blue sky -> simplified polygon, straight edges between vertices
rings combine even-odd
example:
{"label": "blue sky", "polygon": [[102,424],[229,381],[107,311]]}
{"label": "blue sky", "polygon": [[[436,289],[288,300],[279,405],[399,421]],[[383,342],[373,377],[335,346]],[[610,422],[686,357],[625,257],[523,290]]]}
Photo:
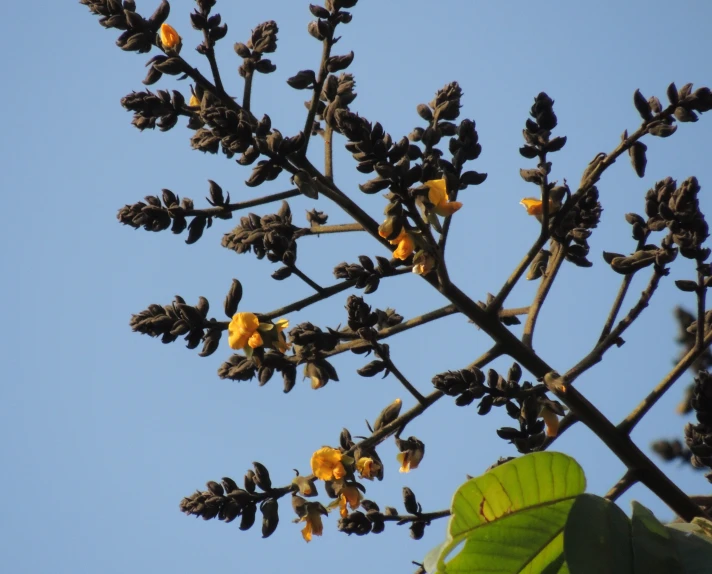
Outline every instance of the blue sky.
{"label": "blue sky", "polygon": [[[168,134],[136,131],[119,98],[142,87],[147,56],[123,53],[114,46],[116,31],[105,31],[79,3],[47,2],[41,9],[10,2],[0,25],[6,47],[1,66],[5,81],[0,180],[5,208],[0,234],[4,272],[0,293],[5,304],[0,360],[3,376],[0,405],[3,507],[0,546],[7,573],[89,573],[314,570],[326,564],[344,574],[365,570],[405,572],[444,536],[444,521],[428,528],[423,542],[411,541],[407,529],[390,524],[384,534],[349,539],[336,531],[336,516],[328,517],[324,537],[306,545],[286,508],[276,534],[262,541],[258,530],[187,518],[177,510],[180,499],[208,481],[229,475],[239,481],[254,459],[266,464],[278,485],[291,480],[293,467],[307,473],[310,454],[324,444],[335,444],[344,425],[355,435],[367,433],[364,422],[397,397],[413,405],[395,379],[363,379],[354,374],[364,358],[346,355],[334,361],[342,380],[314,393],[304,381],[285,396],[277,379],[264,386],[218,380],[215,369],[230,354],[225,341],[212,357],[130,333],[128,319],[151,303],[168,304],[176,293],[193,302],[205,295],[220,320],[222,300],[234,276],[246,287],[241,309],[266,312],[310,293],[296,278],[273,282],[270,263],[220,248],[220,237],[234,222],[219,221],[192,247],[170,233],[150,234],[118,225],[116,209],[167,188],[204,206],[210,177],[239,200],[291,187],[285,175],[253,191],[243,185],[250,171],[224,158],[191,151],[183,121]],[[574,184],[594,154],[614,148],[622,131],[640,123],[631,99],[635,89],[663,98],[667,83],[709,85],[708,36],[712,5],[701,0],[670,4],[661,2],[532,3],[394,1],[386,3],[361,1],[335,52],[357,52],[353,65],[359,96],[351,107],[399,138],[421,123],[414,109],[448,81],[458,80],[465,94],[462,115],[476,120],[483,152],[472,168],[490,174],[485,184],[463,193],[449,242],[451,275],[475,300],[495,291],[537,235],[537,225],[516,203],[533,190],[519,178],[518,168],[532,166],[518,154],[523,125],[534,96],[543,90],[555,99],[560,135],[568,135],[568,146],[554,157],[553,177]],[[703,209],[710,210],[712,116],[684,125],[669,140],[648,140],[648,169],[640,181],[624,157],[607,172],[599,186],[605,211],[591,241],[593,269],[565,266],[540,318],[534,348],[562,372],[584,356],[597,337],[620,280],[600,259],[600,251],[633,249],[624,213],[643,211],[643,193],[658,179],[699,177]],[[494,429],[510,423],[502,412],[479,418],[474,407],[459,409],[445,399],[407,429],[427,444],[422,468],[405,476],[396,472],[394,443],[381,446],[388,479],[369,486],[368,496],[382,505],[402,506],[400,488],[410,485],[427,511],[446,507],[457,484],[515,450],[495,436]],[[256,78],[252,108],[289,136],[303,127],[305,93],[289,89],[284,80],[301,69],[317,67],[321,48],[305,31],[310,18],[306,1],[220,2],[216,7],[230,27],[218,54],[228,93],[243,92],[232,43],[247,40],[254,25],[273,18],[280,26],[275,74]],[[625,335],[626,345],[578,381],[579,389],[614,421],[621,419],[671,367],[676,350],[672,306],[693,302],[673,287],[673,280],[692,277],[693,264],[680,259],[643,316]],[[419,389],[428,393],[432,374],[464,366],[487,349],[487,337],[456,315],[390,341],[394,360]],[[332,284],[331,267],[362,254],[387,254],[376,242],[354,235],[302,239],[299,262],[322,284]],[[557,441],[556,449],[575,455],[586,470],[590,491],[603,494],[623,473],[622,465],[580,424]],[[407,318],[445,304],[427,285],[410,275],[385,282],[367,301],[377,307],[393,306]],[[635,437],[643,447],[656,438],[681,436],[684,420],[671,413],[689,376],[636,428]],[[385,205],[380,196],[364,198],[355,185],[365,180],[341,146],[337,146],[336,180],[376,217]],[[189,23],[190,0],[175,0],[169,21],[184,36],[184,56],[207,73],[206,63],[191,48],[201,40]],[[333,327],[345,321],[342,295],[288,318]],[[687,468],[664,467],[688,493],[708,493],[707,480]],[[349,221],[332,205],[302,198],[290,202],[298,224],[305,209],[322,208],[334,223]],[[621,500],[639,499],[664,519],[672,515],[641,486]],[[528,305],[536,285],[524,284],[510,296],[510,306]],[[139,1],[139,12],[149,15],[158,1]],[[630,291],[636,297],[648,279],[643,272]],[[168,77],[158,87],[189,90]],[[511,362],[501,359],[494,366],[505,373]]]}

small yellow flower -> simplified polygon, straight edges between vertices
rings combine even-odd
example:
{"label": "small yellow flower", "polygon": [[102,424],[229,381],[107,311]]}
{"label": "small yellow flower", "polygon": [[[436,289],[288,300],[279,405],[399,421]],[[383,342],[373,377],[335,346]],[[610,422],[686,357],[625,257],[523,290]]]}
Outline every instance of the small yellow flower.
{"label": "small yellow flower", "polygon": [[421,461],[423,457],[423,453],[417,450],[415,451],[405,451],[397,454],[397,459],[401,464],[399,472],[403,473],[407,473],[411,470],[416,469]]}
{"label": "small yellow flower", "polygon": [[545,406],[541,410],[541,415],[545,423],[546,427],[546,437],[556,437],[558,433],[560,423],[558,415],[554,411],[549,408]]}
{"label": "small yellow flower", "polygon": [[282,353],[284,353],[288,350],[291,345],[287,343],[285,335],[284,336],[283,331],[289,327],[289,321],[286,319],[281,319],[275,323],[275,325],[278,335],[277,339],[274,343],[275,348]]}
{"label": "small yellow flower", "polygon": [[343,486],[340,491],[339,500],[340,515],[342,518],[348,515],[347,505],[351,507],[352,510],[359,508],[362,497],[361,493],[355,485],[349,484]]}
{"label": "small yellow flower", "polygon": [[323,532],[322,511],[320,507],[322,505],[314,504],[309,504],[308,509],[304,516],[300,520],[307,523],[301,532],[303,537],[306,542],[310,542],[313,535],[318,536],[322,536]]}
{"label": "small yellow flower", "polygon": [[540,216],[543,212],[543,201],[533,198],[525,198],[520,201],[520,204],[524,206],[526,210],[528,215]]}
{"label": "small yellow flower", "polygon": [[[228,327],[229,345],[232,349],[238,350],[247,347],[253,336],[256,332],[259,325],[259,319],[253,313],[245,312],[241,312],[234,315]],[[250,344],[251,348],[256,348]]]}
{"label": "small yellow flower", "polygon": [[165,23],[161,25],[160,32],[160,39],[164,49],[173,49],[181,43],[181,38],[175,29],[171,26]]}
{"label": "small yellow flower", "polygon": [[372,480],[378,473],[381,467],[379,463],[375,462],[372,458],[368,457],[360,457],[356,463],[356,468],[362,478]]}
{"label": "small yellow flower", "polygon": [[191,95],[188,106],[193,107],[200,107],[201,103],[200,101],[195,94],[191,94]]}
{"label": "small yellow flower", "polygon": [[346,475],[346,471],[342,462],[342,454],[339,450],[329,447],[323,447],[315,452],[312,456],[311,461],[311,468],[313,473],[317,478],[325,481],[342,479]]}
{"label": "small yellow flower", "polygon": [[397,248],[393,252],[393,257],[401,260],[405,260],[413,253],[415,246],[413,236],[404,229],[403,229],[399,235],[394,239],[389,241],[392,245],[397,245]]}
{"label": "small yellow flower", "polygon": [[429,202],[433,204],[434,208],[433,210],[437,215],[444,216],[449,216],[453,214],[462,207],[462,203],[457,201],[449,201],[448,198],[446,183],[445,179],[428,180],[424,183],[429,189],[428,198]]}
{"label": "small yellow flower", "polygon": [[264,344],[261,334],[257,331],[252,334],[248,340],[248,344],[252,349],[256,349]]}

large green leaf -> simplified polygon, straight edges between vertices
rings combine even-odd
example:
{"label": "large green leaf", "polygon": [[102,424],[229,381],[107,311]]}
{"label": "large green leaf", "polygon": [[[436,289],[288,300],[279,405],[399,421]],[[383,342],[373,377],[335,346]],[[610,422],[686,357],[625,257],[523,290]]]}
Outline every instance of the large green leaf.
{"label": "large green leaf", "polygon": [[621,509],[612,502],[594,495],[583,494],[578,496],[570,512],[564,531],[564,548],[567,564],[573,574],[633,574],[633,555],[630,520]]}
{"label": "large green leaf", "polygon": [[633,509],[632,518],[632,536],[635,565],[633,570],[634,574],[668,574],[685,572],[679,560],[675,544],[671,537],[670,530],[657,520],[651,511],[634,500],[631,505]]}
{"label": "large green leaf", "polygon": [[685,574],[709,574],[712,563],[712,539],[709,535],[710,529],[710,522],[704,519],[697,518],[691,523],[675,523],[667,525],[670,536],[677,549],[679,559],[683,566]]}
{"label": "large green leaf", "polygon": [[[458,489],[453,498],[447,539],[437,561],[437,572],[441,574],[492,573],[563,574],[569,571],[563,561],[563,531],[567,517],[576,497],[585,490],[584,470],[571,458],[560,453],[542,452],[524,456],[499,466],[479,477],[469,480]],[[462,551],[446,563],[449,555],[462,543]]]}

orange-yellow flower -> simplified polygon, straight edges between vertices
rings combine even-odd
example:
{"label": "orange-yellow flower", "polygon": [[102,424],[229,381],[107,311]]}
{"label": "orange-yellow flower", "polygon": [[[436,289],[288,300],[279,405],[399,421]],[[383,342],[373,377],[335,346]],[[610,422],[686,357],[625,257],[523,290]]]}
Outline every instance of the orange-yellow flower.
{"label": "orange-yellow flower", "polygon": [[545,423],[546,427],[546,437],[556,437],[558,433],[560,423],[558,415],[551,409],[545,406],[541,410],[541,415]]}
{"label": "orange-yellow flower", "polygon": [[252,338],[255,334],[262,339],[256,331],[259,326],[259,320],[255,314],[247,312],[241,312],[234,315],[228,327],[229,345],[233,349],[243,349],[248,346],[255,348],[260,345],[252,345],[257,340]]}
{"label": "orange-yellow flower", "polygon": [[311,468],[314,475],[318,478],[325,481],[342,479],[346,475],[346,471],[342,461],[343,454],[338,450],[330,447],[324,447],[313,453],[311,460]]}
{"label": "orange-yellow flower", "polygon": [[351,507],[352,510],[356,510],[360,506],[360,502],[362,498],[361,492],[359,490],[355,485],[349,484],[343,486],[340,491],[339,500],[340,515],[342,518],[348,515],[347,505]]}
{"label": "orange-yellow flower", "polygon": [[433,204],[434,208],[433,210],[437,215],[444,216],[450,216],[462,207],[462,203],[457,201],[449,201],[448,198],[446,183],[445,179],[428,180],[424,183],[429,189],[428,198],[429,202]]}
{"label": "orange-yellow flower", "polygon": [[188,106],[193,107],[200,107],[201,103],[200,101],[195,94],[191,94],[191,95]]}
{"label": "orange-yellow flower", "polygon": [[162,44],[165,49],[172,49],[181,43],[181,38],[175,29],[171,26],[165,23],[161,25],[160,32],[160,39]]}
{"label": "orange-yellow flower", "polygon": [[287,343],[285,335],[283,333],[284,330],[289,327],[289,321],[286,319],[281,319],[275,323],[275,327],[277,331],[277,338],[273,343],[275,348],[282,353],[285,353],[289,348],[291,344]]}
{"label": "orange-yellow flower", "polygon": [[398,472],[406,473],[413,469],[416,469],[423,458],[424,452],[418,449],[414,450],[408,450],[397,454],[397,460],[402,464]]}
{"label": "orange-yellow flower", "polygon": [[413,253],[415,246],[412,235],[404,229],[402,229],[400,234],[394,239],[389,241],[392,245],[397,245],[397,248],[393,252],[393,257],[401,260],[405,260]]}
{"label": "orange-yellow flower", "polygon": [[372,480],[376,476],[381,467],[381,465],[369,457],[360,457],[356,463],[356,468],[362,478]]}
{"label": "orange-yellow flower", "polygon": [[308,509],[304,516],[300,520],[307,523],[301,532],[303,537],[306,542],[310,542],[312,539],[312,535],[319,536],[323,535],[323,529],[322,514],[323,512],[318,504],[309,504]]}

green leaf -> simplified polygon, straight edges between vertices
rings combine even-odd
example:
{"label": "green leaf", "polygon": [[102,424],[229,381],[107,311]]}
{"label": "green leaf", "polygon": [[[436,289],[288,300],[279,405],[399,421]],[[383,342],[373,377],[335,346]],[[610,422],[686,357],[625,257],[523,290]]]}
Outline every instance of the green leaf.
{"label": "green leaf", "polygon": [[630,520],[621,509],[612,502],[598,496],[582,493],[575,501],[569,515],[564,532],[564,548],[567,564],[574,574],[631,574],[633,570],[633,557]]}
{"label": "green leaf", "polygon": [[656,519],[652,512],[637,502],[633,501],[632,527],[633,547],[635,561],[634,574],[665,574],[685,572],[679,560],[676,548],[671,536],[671,531]]}
{"label": "green leaf", "polygon": [[[585,478],[582,468],[571,458],[560,453],[542,452],[526,455],[499,466],[479,477],[469,480],[458,489],[453,498],[447,538],[437,562],[437,572],[441,574],[492,573],[563,574],[568,572],[563,560],[563,529],[575,498],[585,490]],[[463,547],[460,553],[446,564],[445,559],[464,541]]]}
{"label": "green leaf", "polygon": [[683,566],[682,572],[686,574],[708,574],[712,563],[712,540],[705,534],[703,529],[699,525],[684,523],[675,523],[667,526],[672,541],[676,547],[678,556],[680,561]]}

